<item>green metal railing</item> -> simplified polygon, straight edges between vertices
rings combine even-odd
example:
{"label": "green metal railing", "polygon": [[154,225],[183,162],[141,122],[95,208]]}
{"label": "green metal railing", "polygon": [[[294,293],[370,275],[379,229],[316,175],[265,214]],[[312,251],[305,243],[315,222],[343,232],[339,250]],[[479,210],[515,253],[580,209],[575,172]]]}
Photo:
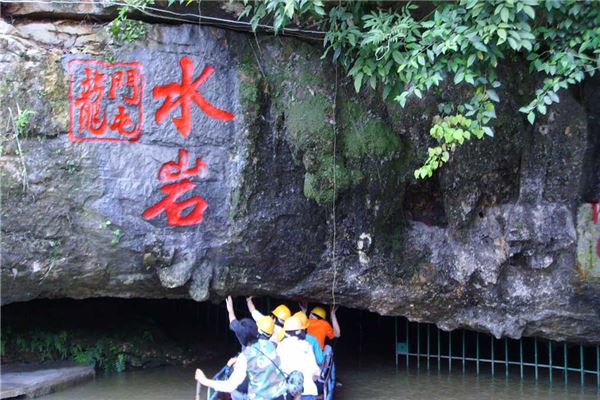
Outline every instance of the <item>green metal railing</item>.
{"label": "green metal railing", "polygon": [[[577,347],[579,351],[571,350],[569,355],[568,343],[559,343],[543,339],[533,338],[527,338],[530,345],[526,348],[528,355],[524,351],[524,337],[518,340],[505,338],[497,339],[490,335],[474,332],[467,332],[470,336],[475,335],[475,341],[466,341],[467,331],[461,330],[454,332],[454,337],[460,336],[460,341],[455,341],[454,350],[460,346],[459,351],[453,354],[453,331],[445,332],[430,324],[411,322],[404,318],[400,319],[403,327],[399,328],[399,318],[395,317],[395,337],[396,345],[395,360],[398,367],[400,357],[404,357],[408,369],[411,357],[415,359],[417,368],[421,368],[421,359],[426,358],[426,369],[430,369],[432,360],[437,360],[437,370],[441,370],[443,364],[447,364],[448,372],[452,371],[453,361],[460,361],[463,373],[466,372],[467,362],[474,362],[476,369],[476,374],[481,374],[481,365],[489,365],[492,377],[499,372],[497,366],[503,367],[505,376],[509,375],[510,366],[518,366],[520,379],[524,378],[525,368],[533,368],[534,376],[537,381],[540,376],[540,370],[547,370],[548,378],[552,384],[554,371],[561,371],[566,385],[569,379],[569,371],[579,374],[579,383],[584,386],[587,377],[595,378],[597,386],[600,387],[600,346],[584,346],[580,344],[572,344],[570,348]],[[426,335],[425,352],[422,352],[422,341],[421,332],[425,326]],[[544,343],[547,347],[545,351],[547,362],[541,361],[540,350],[544,349]],[[562,363],[553,358],[553,353],[560,353],[562,349]],[[481,354],[483,347],[488,350],[489,358]],[[447,353],[442,347],[442,339],[445,335],[445,342]],[[573,359],[572,355],[578,353],[577,359]],[[515,348],[514,343],[518,343],[518,352]],[[468,357],[467,352],[476,354]],[[501,353],[502,357],[496,357],[497,353]],[[500,349],[497,345],[505,347]],[[405,341],[400,341],[400,336]],[[489,345],[483,342],[487,340]]]}

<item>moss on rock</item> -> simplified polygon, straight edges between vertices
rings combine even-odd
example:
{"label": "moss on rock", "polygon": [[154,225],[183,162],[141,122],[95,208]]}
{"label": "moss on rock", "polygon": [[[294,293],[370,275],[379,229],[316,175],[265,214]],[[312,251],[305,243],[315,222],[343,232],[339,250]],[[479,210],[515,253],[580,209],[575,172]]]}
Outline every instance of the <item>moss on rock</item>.
{"label": "moss on rock", "polygon": [[343,104],[341,118],[341,130],[343,134],[344,155],[348,160],[355,161],[360,161],[366,158],[375,159],[389,159],[404,149],[401,140],[388,123],[379,117],[369,115],[360,104],[350,101]]}
{"label": "moss on rock", "polygon": [[325,154],[332,154],[334,133],[333,127],[329,122],[329,115],[332,111],[332,101],[323,95],[317,94],[291,104],[286,113],[286,124],[288,132],[288,136],[293,146],[294,153],[301,152],[317,153],[318,158]]}
{"label": "moss on rock", "polygon": [[[334,158],[331,155],[323,157],[319,166],[313,173],[307,172],[305,176],[304,187],[304,194],[307,198],[312,199],[321,204],[330,203],[334,200],[334,195],[347,189],[359,183],[363,178],[362,172],[357,170],[350,170],[345,167],[342,160],[336,160],[334,168]],[[335,186],[334,183],[334,176],[335,178]]]}

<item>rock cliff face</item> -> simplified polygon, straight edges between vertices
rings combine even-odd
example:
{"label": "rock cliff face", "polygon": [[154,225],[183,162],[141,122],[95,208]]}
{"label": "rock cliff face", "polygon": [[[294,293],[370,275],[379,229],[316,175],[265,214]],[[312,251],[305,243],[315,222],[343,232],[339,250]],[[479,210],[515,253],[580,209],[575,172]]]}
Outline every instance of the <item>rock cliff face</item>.
{"label": "rock cliff face", "polygon": [[[508,336],[534,335],[560,340],[600,343],[599,223],[595,225],[593,200],[600,200],[599,81],[589,81],[576,94],[565,92],[546,117],[531,128],[517,111],[520,98],[534,83],[519,65],[505,69],[515,87],[507,87],[495,138],[464,145],[434,178],[420,182],[411,176],[431,143],[427,133],[438,102],[454,96],[449,89],[403,108],[383,102],[371,91],[356,95],[340,70],[320,59],[321,48],[295,39],[248,35],[209,27],[148,25],[146,38],[128,45],[110,45],[104,25],[70,20],[9,20],[7,11],[0,23],[0,88],[2,143],[2,295],[2,304],[39,298],[115,296],[153,298],[170,297],[218,300],[227,295],[264,295],[329,303],[334,300],[343,305],[435,323],[445,329],[465,327]],[[189,168],[198,157],[207,165],[186,178],[195,186],[174,203],[200,196],[208,203],[200,223],[173,227],[178,215],[147,215],[147,210],[167,197],[168,188],[183,169],[181,149],[189,151]],[[187,92],[179,90],[186,68],[190,68],[189,84],[205,73],[205,79]],[[188,135],[182,108],[191,115]],[[189,108],[177,100],[180,93],[191,102]],[[192,219],[191,206],[180,217]]]}

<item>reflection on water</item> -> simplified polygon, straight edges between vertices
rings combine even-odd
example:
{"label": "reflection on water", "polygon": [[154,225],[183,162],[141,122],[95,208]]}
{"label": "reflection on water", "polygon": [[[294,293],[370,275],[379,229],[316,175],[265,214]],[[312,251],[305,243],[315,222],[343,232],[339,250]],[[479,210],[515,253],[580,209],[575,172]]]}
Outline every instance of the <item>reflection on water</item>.
{"label": "reflection on water", "polygon": [[[487,373],[478,377],[472,372],[463,375],[461,371],[449,373],[443,371],[439,373],[435,367],[429,374],[425,369],[417,370],[395,369],[392,356],[388,362],[380,357],[376,360],[343,359],[338,361],[338,378],[344,385],[336,391],[336,399],[392,399],[425,400],[439,399],[450,400],[490,399],[499,400],[532,399],[600,399],[600,392],[596,386],[595,379],[583,388],[575,376],[566,387],[562,380],[562,375],[555,375],[555,383],[551,386],[546,379],[541,379],[538,383],[529,375],[523,382],[518,378],[518,374],[513,374],[508,378],[497,375],[494,379]],[[193,400],[195,393],[195,383],[193,379],[194,368],[164,367],[157,369],[127,372],[122,374],[98,376],[94,381],[41,398],[45,400],[162,400]],[[208,374],[216,372],[222,365],[225,358],[202,364]]]}

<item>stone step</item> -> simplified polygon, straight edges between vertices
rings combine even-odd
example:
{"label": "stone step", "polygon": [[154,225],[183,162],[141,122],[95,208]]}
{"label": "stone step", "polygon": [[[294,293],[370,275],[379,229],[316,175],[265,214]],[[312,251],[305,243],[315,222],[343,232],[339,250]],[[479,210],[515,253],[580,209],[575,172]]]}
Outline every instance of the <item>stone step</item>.
{"label": "stone step", "polygon": [[46,365],[42,364],[38,365],[2,366],[2,370],[0,374],[0,399],[8,399],[23,396],[30,398],[38,397],[73,385],[86,380],[94,378],[95,372],[93,367],[67,363],[56,364]]}

